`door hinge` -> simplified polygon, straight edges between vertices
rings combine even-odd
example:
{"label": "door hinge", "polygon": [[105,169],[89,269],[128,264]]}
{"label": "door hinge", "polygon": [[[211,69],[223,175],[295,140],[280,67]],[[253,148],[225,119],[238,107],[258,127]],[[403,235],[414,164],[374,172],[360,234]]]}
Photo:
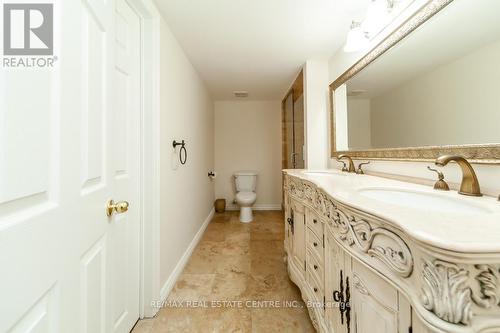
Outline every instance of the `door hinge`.
{"label": "door hinge", "polygon": [[326,298],[324,295],[323,300],[323,310],[326,310]]}
{"label": "door hinge", "polygon": [[325,236],[323,233],[323,248],[325,248]]}
{"label": "door hinge", "polygon": [[304,271],[306,271],[306,262],[304,259]]}

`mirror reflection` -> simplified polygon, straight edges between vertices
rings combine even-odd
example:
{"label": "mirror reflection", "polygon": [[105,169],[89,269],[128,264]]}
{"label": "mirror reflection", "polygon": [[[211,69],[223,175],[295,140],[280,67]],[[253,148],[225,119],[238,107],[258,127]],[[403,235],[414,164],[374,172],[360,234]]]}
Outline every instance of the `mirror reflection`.
{"label": "mirror reflection", "polygon": [[479,7],[476,1],[458,0],[453,2],[368,66],[334,91],[337,151],[411,147],[500,143],[500,21],[497,16],[500,11],[500,1],[482,1]]}

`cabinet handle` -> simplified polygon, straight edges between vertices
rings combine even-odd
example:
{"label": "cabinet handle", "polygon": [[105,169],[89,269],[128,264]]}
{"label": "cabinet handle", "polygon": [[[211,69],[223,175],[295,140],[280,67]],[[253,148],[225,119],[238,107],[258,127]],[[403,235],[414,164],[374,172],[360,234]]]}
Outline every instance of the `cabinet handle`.
{"label": "cabinet handle", "polygon": [[339,303],[339,308],[341,323],[341,325],[344,325],[344,320],[345,304],[344,287],[343,276],[343,272],[344,271],[340,270],[340,280],[339,284],[340,290],[335,290],[333,293],[333,297],[334,301]]}
{"label": "cabinet handle", "polygon": [[315,219],[313,219],[313,223],[316,224],[317,222],[317,220]]}
{"label": "cabinet handle", "polygon": [[318,245],[318,243],[317,242],[313,242],[314,247],[317,247]]}
{"label": "cabinet handle", "polygon": [[[292,234],[294,234],[294,219],[291,217],[290,216],[287,220],[288,224],[290,225]],[[293,217],[293,214],[292,215]]]}
{"label": "cabinet handle", "polygon": [[318,266],[316,265],[313,266],[315,271],[316,270],[318,269]]}
{"label": "cabinet handle", "polygon": [[314,292],[317,292],[318,290],[319,289],[315,287],[313,288]]}
{"label": "cabinet handle", "polygon": [[347,332],[350,333],[350,313],[351,309],[350,302],[350,292],[349,277],[346,277],[346,299],[345,308],[346,316]]}

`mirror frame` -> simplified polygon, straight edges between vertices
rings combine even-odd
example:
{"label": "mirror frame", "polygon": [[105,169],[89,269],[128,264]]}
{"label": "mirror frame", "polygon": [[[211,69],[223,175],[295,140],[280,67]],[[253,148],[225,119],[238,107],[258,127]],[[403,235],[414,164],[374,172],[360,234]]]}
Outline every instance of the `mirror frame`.
{"label": "mirror frame", "polygon": [[390,148],[344,151],[336,151],[336,134],[334,94],[335,90],[377,59],[423,24],[432,17],[443,9],[454,0],[430,0],[412,16],[404,22],[363,57],[335,80],[329,87],[329,92],[331,111],[330,110],[331,158],[335,158],[342,154],[347,154],[355,159],[376,160],[411,161],[434,161],[439,155],[446,154],[461,155],[468,159],[471,163],[488,164],[500,164],[500,144],[482,144],[435,146]]}

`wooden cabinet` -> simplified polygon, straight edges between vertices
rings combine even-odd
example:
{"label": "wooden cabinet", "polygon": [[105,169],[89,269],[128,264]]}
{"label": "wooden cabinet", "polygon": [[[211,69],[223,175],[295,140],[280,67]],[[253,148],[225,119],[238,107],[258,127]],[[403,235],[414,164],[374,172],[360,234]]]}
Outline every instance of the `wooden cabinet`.
{"label": "wooden cabinet", "polygon": [[352,327],[351,332],[389,333],[408,332],[411,325],[411,309],[409,304],[397,289],[365,265],[352,258],[352,268],[348,275],[350,281],[349,286],[350,290],[352,319]]}
{"label": "wooden cabinet", "polygon": [[332,233],[324,229],[324,225],[320,218],[312,211],[306,208],[295,200],[291,200],[286,214],[287,222],[286,230],[288,234],[291,264],[295,267],[295,272],[303,272],[293,279],[298,280],[304,290],[305,299],[311,307],[310,312],[314,319],[315,325],[318,331],[345,333],[389,333],[408,332],[411,325],[411,307],[401,294],[390,284],[364,264],[353,258],[339,245]]}
{"label": "wooden cabinet", "polygon": [[333,295],[338,295],[345,294],[344,290],[345,290],[346,267],[349,267],[349,261],[350,259],[337,243],[328,231],[325,236],[325,321],[325,325],[328,332],[336,332],[343,333],[347,332],[347,314],[344,308],[340,307],[338,296],[336,297]]}
{"label": "wooden cabinet", "polygon": [[291,253],[291,251],[293,244],[293,227],[292,212],[290,204],[290,199],[286,192],[284,192],[283,198],[284,206],[285,228],[285,232],[284,247],[285,253]]}
{"label": "wooden cabinet", "polygon": [[287,222],[291,232],[291,237],[289,253],[290,257],[289,258],[293,263],[295,270],[298,274],[300,279],[304,279],[305,275],[306,263],[305,259],[306,255],[306,237],[305,214],[305,207],[297,201],[292,199],[289,205],[290,214],[289,219]]}
{"label": "wooden cabinet", "polygon": [[437,250],[430,247],[423,248],[400,229],[392,226],[390,222],[334,200],[319,187],[309,181],[285,175],[286,247],[288,270],[291,279],[300,288],[314,326],[318,332],[351,333],[423,333],[446,332],[464,333],[487,332],[500,332],[500,307],[497,296],[500,292],[500,264],[495,262],[473,261],[475,254],[468,254],[464,260],[458,252]]}

